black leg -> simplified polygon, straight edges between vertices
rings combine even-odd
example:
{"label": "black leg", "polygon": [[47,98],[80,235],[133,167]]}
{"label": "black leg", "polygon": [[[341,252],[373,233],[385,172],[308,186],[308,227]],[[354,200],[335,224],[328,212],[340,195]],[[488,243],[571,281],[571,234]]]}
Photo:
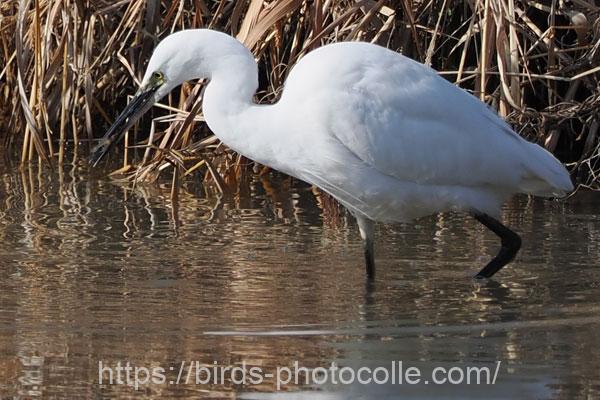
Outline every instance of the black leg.
{"label": "black leg", "polygon": [[474,213],[472,216],[501,238],[501,248],[497,256],[488,263],[475,277],[479,279],[492,277],[497,272],[504,266],[514,259],[521,246],[521,238],[514,232],[495,219],[486,214],[480,213]]}
{"label": "black leg", "polygon": [[366,272],[368,280],[373,280],[375,276],[374,246],[372,238],[368,238],[363,240],[365,260],[366,264]]}
{"label": "black leg", "polygon": [[365,259],[366,265],[366,274],[369,281],[373,280],[375,276],[374,246],[374,222],[366,217],[358,215],[356,217],[360,232],[363,242]]}

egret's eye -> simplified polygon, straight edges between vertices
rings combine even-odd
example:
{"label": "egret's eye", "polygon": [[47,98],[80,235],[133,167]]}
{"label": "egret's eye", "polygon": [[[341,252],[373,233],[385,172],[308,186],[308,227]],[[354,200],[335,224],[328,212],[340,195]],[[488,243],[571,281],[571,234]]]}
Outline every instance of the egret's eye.
{"label": "egret's eye", "polygon": [[152,75],[153,80],[156,82],[161,82],[164,80],[164,76],[162,72],[159,71],[155,71]]}

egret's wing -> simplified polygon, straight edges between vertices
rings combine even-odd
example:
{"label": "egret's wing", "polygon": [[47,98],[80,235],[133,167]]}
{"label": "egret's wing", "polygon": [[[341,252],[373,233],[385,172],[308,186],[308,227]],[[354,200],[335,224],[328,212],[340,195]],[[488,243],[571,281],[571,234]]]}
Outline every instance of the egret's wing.
{"label": "egret's wing", "polygon": [[442,79],[433,70],[389,50],[358,43],[345,43],[317,50],[311,59],[310,54],[290,74],[282,100],[299,103],[299,98],[310,99],[312,115],[307,117],[319,120],[324,129],[361,160],[381,172],[401,180],[434,185],[515,185],[526,172],[523,167],[523,140],[479,100]]}

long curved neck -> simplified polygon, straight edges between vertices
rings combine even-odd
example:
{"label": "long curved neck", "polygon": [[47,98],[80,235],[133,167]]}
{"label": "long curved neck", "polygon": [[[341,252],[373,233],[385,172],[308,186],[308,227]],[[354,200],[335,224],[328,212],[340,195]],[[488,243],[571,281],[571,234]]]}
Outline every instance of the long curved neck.
{"label": "long curved neck", "polygon": [[213,58],[214,62],[211,66],[210,81],[204,93],[203,106],[204,117],[210,129],[229,147],[247,157],[261,163],[273,166],[273,161],[269,149],[270,138],[273,133],[275,113],[271,112],[272,106],[257,105],[252,100],[258,86],[258,67],[252,55],[244,46],[229,48],[228,53]]}
{"label": "long curved neck", "polygon": [[218,68],[210,74],[210,80],[204,94],[203,105],[204,115],[207,123],[213,132],[225,141],[233,134],[230,130],[233,119],[236,119],[254,106],[253,97],[257,88],[257,74],[255,61],[251,60],[254,65],[254,68],[246,63],[239,62],[238,60],[231,60],[231,64],[219,63],[223,67]]}

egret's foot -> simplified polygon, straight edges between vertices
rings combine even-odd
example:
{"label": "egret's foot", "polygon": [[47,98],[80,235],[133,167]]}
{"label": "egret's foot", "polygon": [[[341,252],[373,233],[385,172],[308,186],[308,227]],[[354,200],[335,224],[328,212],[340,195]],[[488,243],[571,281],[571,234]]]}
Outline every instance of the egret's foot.
{"label": "egret's foot", "polygon": [[473,276],[473,280],[474,279],[478,281],[489,281],[492,277],[493,274],[489,276],[486,276],[482,274],[483,270],[483,268],[480,272]]}
{"label": "egret's foot", "polygon": [[483,279],[491,277],[503,267],[514,259],[522,244],[520,236],[497,220],[486,214],[475,213],[473,214],[474,218],[491,230],[498,236],[501,238],[501,249],[494,259],[493,259],[474,277],[477,279]]}

